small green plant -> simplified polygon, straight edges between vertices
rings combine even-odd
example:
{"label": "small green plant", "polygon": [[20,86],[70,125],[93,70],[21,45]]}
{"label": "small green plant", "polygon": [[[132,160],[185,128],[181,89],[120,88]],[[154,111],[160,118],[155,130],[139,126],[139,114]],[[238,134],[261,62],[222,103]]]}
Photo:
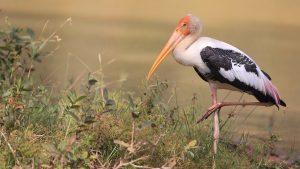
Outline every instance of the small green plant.
{"label": "small green plant", "polygon": [[[28,125],[33,118],[35,118],[34,113],[30,114],[26,114],[27,111],[34,109],[37,111],[42,111],[46,109],[50,111],[55,111],[55,107],[51,110],[49,109],[39,101],[39,97],[43,97],[47,89],[41,86],[34,89],[34,86],[32,77],[32,73],[35,69],[34,65],[41,61],[42,56],[48,54],[42,51],[50,39],[42,40],[37,40],[33,31],[29,28],[16,28],[10,25],[7,20],[8,25],[0,29],[0,81],[1,103],[2,108],[0,112],[0,120],[7,131],[11,131],[22,125]],[[44,98],[45,101],[50,98]],[[25,118],[27,120],[20,120]],[[40,104],[34,104],[38,102]],[[37,118],[43,118],[42,116]]]}

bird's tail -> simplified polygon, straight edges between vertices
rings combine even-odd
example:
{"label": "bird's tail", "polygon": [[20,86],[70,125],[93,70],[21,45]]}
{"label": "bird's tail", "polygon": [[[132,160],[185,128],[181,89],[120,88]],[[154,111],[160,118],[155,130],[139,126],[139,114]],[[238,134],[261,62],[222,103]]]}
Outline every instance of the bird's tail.
{"label": "bird's tail", "polygon": [[273,98],[275,103],[278,108],[279,108],[279,105],[286,107],[286,103],[280,98],[278,90],[275,85],[272,84],[271,80],[270,80],[266,77],[265,76],[264,83],[266,91],[267,92],[265,93]]}

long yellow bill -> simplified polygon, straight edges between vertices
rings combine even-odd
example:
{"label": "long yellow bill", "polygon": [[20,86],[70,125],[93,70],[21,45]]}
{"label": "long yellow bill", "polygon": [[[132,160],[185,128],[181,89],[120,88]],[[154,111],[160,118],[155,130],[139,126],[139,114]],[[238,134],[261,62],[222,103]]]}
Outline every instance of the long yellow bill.
{"label": "long yellow bill", "polygon": [[150,79],[158,66],[166,57],[176,46],[182,39],[185,36],[182,33],[178,32],[175,30],[165,46],[162,50],[152,66],[148,74],[147,79],[147,80],[151,80]]}

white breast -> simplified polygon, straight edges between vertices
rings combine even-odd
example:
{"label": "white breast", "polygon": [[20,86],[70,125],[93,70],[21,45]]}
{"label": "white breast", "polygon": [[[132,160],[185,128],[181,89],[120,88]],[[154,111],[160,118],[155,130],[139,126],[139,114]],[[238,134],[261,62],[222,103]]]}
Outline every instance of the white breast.
{"label": "white breast", "polygon": [[209,69],[203,61],[200,54],[201,50],[211,44],[211,42],[207,41],[207,38],[203,37],[201,37],[194,42],[190,45],[188,46],[187,44],[190,40],[188,35],[181,43],[177,45],[173,52],[174,58],[177,62],[181,64],[186,66],[190,66],[197,67],[200,72],[206,74],[204,73],[208,73],[211,71]]}

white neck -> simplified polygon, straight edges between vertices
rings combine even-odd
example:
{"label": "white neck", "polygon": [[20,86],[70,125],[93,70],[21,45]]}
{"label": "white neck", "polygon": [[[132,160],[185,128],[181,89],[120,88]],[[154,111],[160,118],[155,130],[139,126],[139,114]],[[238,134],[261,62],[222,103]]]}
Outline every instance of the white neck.
{"label": "white neck", "polygon": [[176,47],[175,49],[177,50],[177,49],[182,51],[187,50],[190,46],[194,42],[200,37],[200,30],[199,32],[192,34],[190,34],[183,39]]}
{"label": "white neck", "polygon": [[201,31],[198,32],[193,34],[190,34],[183,39],[175,48],[173,52],[175,60],[179,63],[188,66],[192,66],[186,53],[189,47],[198,39],[199,39]]}

